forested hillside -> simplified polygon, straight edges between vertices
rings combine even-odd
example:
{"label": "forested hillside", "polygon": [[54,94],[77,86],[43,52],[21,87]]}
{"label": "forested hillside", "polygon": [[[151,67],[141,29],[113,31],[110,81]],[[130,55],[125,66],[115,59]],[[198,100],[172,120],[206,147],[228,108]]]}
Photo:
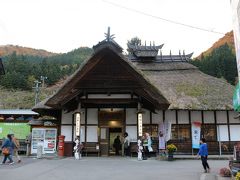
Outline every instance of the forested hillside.
{"label": "forested hillside", "polygon": [[1,77],[0,81],[0,85],[4,87],[9,89],[30,90],[32,89],[35,80],[40,80],[40,76],[48,77],[45,81],[46,85],[53,85],[58,81],[66,76],[68,76],[74,72],[78,68],[82,61],[86,59],[91,55],[92,49],[86,47],[82,47],[74,50],[68,53],[47,57],[27,55],[17,55],[16,52],[6,56],[2,57],[5,70],[5,75]]}
{"label": "forested hillside", "polygon": [[35,49],[26,47],[11,45],[3,45],[5,46],[0,46],[0,57],[10,55],[14,52],[18,55],[29,55],[34,56],[47,57],[57,55],[57,53],[47,52],[49,51],[39,49]]}
{"label": "forested hillside", "polygon": [[233,35],[232,31],[228,33],[225,36],[215,43],[214,42],[213,46],[206,51],[204,52],[198,57],[192,61],[192,65],[193,64],[198,67],[203,72],[212,76],[225,79],[230,83],[234,85],[235,85],[237,75],[237,71],[236,58],[233,39]]}

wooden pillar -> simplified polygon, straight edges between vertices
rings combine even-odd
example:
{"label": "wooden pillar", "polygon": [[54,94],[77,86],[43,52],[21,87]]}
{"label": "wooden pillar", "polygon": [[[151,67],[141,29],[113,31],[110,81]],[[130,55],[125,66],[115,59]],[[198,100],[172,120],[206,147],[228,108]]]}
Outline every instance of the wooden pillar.
{"label": "wooden pillar", "polygon": [[165,110],[162,110],[163,122],[165,122]]}
{"label": "wooden pillar", "polygon": [[72,114],[72,143],[74,140],[74,114]]}
{"label": "wooden pillar", "polygon": [[204,114],[202,113],[204,113],[202,109],[201,112],[201,120],[202,124],[206,123],[204,121]]}
{"label": "wooden pillar", "polygon": [[230,136],[231,136],[230,127],[229,112],[228,109],[226,112],[227,112],[227,120],[228,134],[228,148],[229,150],[231,146],[231,142],[229,141],[231,141]]}
{"label": "wooden pillar", "polygon": [[85,108],[85,127],[84,132],[85,130],[84,134],[85,133],[84,141],[86,144],[87,140],[87,120],[88,112],[87,114],[88,111],[87,110],[89,109]]}

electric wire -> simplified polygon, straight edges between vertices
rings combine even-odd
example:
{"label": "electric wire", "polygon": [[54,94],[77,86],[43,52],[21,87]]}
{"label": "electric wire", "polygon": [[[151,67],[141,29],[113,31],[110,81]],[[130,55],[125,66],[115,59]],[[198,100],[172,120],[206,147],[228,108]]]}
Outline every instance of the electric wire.
{"label": "electric wire", "polygon": [[104,2],[112,5],[116,7],[120,8],[133,12],[143,15],[157,19],[168,22],[170,23],[179,25],[194,29],[207,32],[218,34],[225,35],[227,34],[220,32],[212,30],[207,29],[200,27],[195,26],[183,23],[168,19],[153,15],[142,11],[131,8],[124,6],[121,5],[116,3],[111,2],[107,0],[101,0]]}

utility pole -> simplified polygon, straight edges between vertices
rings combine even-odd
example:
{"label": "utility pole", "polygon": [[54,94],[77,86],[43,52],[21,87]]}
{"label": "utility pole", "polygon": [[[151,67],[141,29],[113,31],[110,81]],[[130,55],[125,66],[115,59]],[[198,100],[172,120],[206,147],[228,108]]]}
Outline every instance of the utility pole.
{"label": "utility pole", "polygon": [[48,78],[45,76],[40,76],[40,80],[42,81],[42,88],[46,87],[45,86],[45,80]]}
{"label": "utility pole", "polygon": [[39,84],[41,84],[41,82],[37,80],[35,82],[34,80],[35,86],[34,88],[33,86],[33,88],[35,92],[35,106],[39,101],[39,95],[40,89]]}

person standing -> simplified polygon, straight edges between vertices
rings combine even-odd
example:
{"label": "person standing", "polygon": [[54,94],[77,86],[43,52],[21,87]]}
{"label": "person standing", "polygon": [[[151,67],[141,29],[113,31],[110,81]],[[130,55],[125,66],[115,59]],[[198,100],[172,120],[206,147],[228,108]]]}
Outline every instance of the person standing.
{"label": "person standing", "polygon": [[118,134],[117,136],[114,140],[113,146],[115,149],[115,155],[120,155],[119,150],[120,152],[121,146],[120,136]]}
{"label": "person standing", "polygon": [[147,147],[146,153],[147,151],[147,157],[150,158],[151,156],[150,152],[153,152],[152,146],[152,142],[151,137],[149,133],[145,133],[145,137],[146,137],[147,144],[146,149]]}
{"label": "person standing", "polygon": [[20,163],[21,161],[21,159],[18,153],[19,147],[20,149],[20,144],[18,139],[13,135],[15,134],[12,134],[12,141],[14,145],[14,150],[13,151],[15,156],[17,157],[18,161],[16,162]]}
{"label": "person standing", "polygon": [[14,161],[12,159],[13,150],[14,146],[12,141],[12,137],[9,133],[7,136],[7,138],[4,142],[2,146],[2,150],[4,148],[8,148],[9,152],[9,154],[4,154],[4,156],[3,160],[1,164],[5,164],[7,159],[9,159],[10,163],[10,165],[14,164]]}
{"label": "person standing", "polygon": [[207,163],[208,153],[208,146],[206,142],[206,139],[204,138],[203,137],[200,141],[200,146],[199,151],[197,156],[199,157],[200,155],[202,163],[204,170],[205,173],[210,172],[210,168],[208,162]]}
{"label": "person standing", "polygon": [[125,132],[124,135],[124,153],[126,156],[130,156],[130,139],[127,132]]}

